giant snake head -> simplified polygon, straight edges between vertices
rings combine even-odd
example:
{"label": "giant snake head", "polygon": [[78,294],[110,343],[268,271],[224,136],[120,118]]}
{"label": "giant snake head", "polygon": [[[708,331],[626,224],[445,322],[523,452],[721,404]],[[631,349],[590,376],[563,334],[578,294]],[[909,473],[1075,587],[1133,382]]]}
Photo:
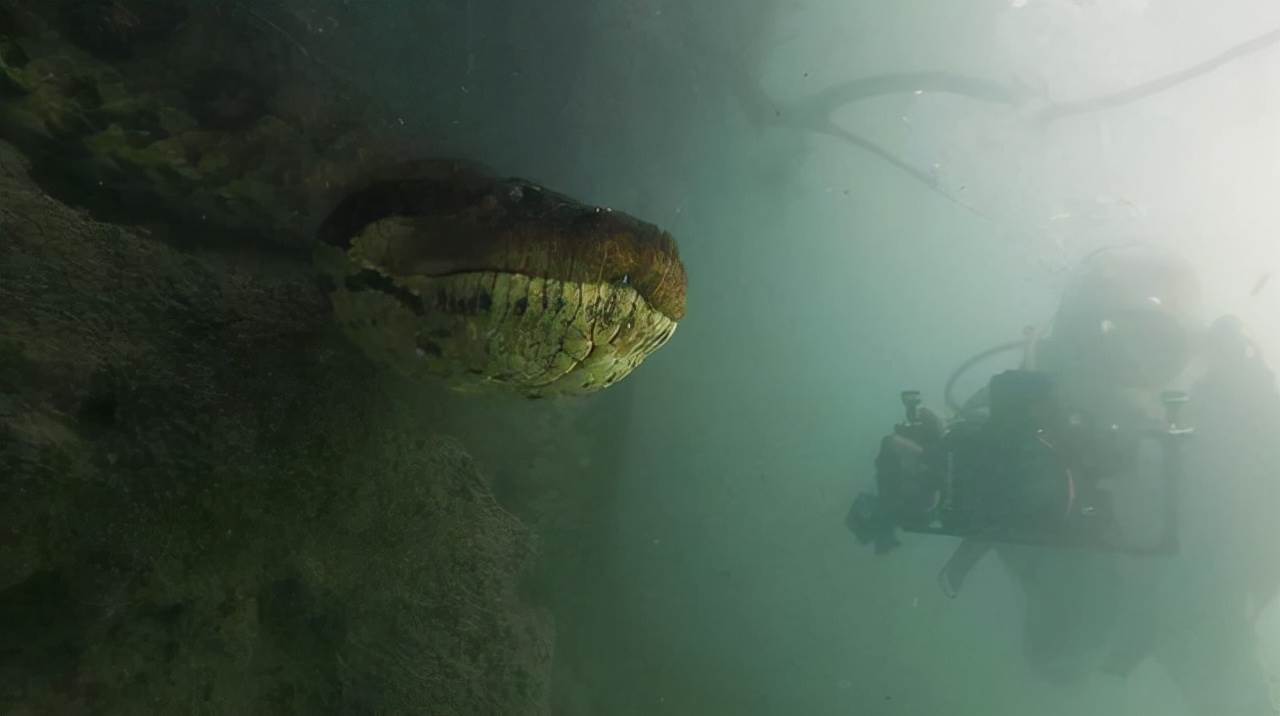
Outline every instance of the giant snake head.
{"label": "giant snake head", "polygon": [[532,397],[589,393],[616,383],[669,340],[685,311],[686,275],[671,235],[626,214],[581,203],[527,181],[497,178],[482,168],[463,162],[433,159],[399,167],[393,176],[375,180],[343,199],[320,227],[319,263],[329,277],[330,295],[339,324],[371,357],[411,377],[434,376],[461,390],[496,388]]}

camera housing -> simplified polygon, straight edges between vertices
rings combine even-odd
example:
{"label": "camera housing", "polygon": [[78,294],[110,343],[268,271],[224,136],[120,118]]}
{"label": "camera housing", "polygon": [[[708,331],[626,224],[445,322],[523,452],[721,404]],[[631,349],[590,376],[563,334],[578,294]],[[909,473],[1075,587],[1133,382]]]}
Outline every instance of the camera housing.
{"label": "camera housing", "polygon": [[[874,543],[878,553],[896,546],[895,530],[974,539],[990,542],[1094,549],[1147,554],[1163,554],[1177,551],[1177,485],[1180,468],[1179,443],[1193,431],[1177,423],[1185,393],[1164,393],[1166,415],[1163,425],[1126,426],[1097,423],[1087,416],[1065,410],[1049,374],[1030,370],[1008,370],[991,378],[986,393],[986,410],[966,411],[942,429],[922,419],[918,392],[903,392],[906,421],[895,426],[877,458],[877,495],[860,495],[846,522],[862,544]],[[1158,494],[1150,502],[1159,524],[1154,536],[1135,542],[1118,521],[1110,485],[1130,472],[1139,454],[1154,441],[1158,444]],[[905,439],[912,449],[911,466],[903,466],[901,447],[886,443]]]}

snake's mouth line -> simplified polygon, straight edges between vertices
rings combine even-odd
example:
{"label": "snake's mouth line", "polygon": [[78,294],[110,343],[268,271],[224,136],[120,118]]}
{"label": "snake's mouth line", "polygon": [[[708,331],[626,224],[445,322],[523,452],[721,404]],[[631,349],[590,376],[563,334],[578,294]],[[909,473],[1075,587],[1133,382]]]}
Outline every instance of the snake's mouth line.
{"label": "snake's mouth line", "polygon": [[671,338],[678,324],[655,309],[630,285],[604,282],[577,282],[498,271],[475,271],[436,276],[390,277],[370,267],[351,274],[333,296],[336,318],[354,338],[377,358],[410,376],[429,375],[440,377],[458,388],[503,387],[532,396],[594,392],[618,382]]}

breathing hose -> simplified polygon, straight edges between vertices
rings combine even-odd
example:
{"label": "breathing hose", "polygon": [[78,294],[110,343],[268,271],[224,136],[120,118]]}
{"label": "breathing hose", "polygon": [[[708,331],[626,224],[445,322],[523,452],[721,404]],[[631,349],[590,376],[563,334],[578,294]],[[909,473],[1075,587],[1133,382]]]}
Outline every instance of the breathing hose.
{"label": "breathing hose", "polygon": [[954,370],[947,381],[944,390],[944,400],[948,408],[955,413],[961,413],[962,407],[954,396],[954,388],[959,379],[975,366],[987,359],[1000,354],[1027,348],[1027,340],[1023,339],[998,345],[981,352],[969,358]]}

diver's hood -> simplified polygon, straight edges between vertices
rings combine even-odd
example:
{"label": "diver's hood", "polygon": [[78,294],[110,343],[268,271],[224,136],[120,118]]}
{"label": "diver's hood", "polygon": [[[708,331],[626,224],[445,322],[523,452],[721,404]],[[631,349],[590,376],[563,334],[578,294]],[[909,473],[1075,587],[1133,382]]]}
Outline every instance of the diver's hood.
{"label": "diver's hood", "polygon": [[1054,321],[1053,340],[1092,371],[1106,373],[1105,377],[1125,385],[1157,385],[1176,378],[1190,360],[1192,337],[1196,328],[1200,294],[1198,281],[1190,264],[1170,252],[1148,247],[1128,247],[1100,252],[1086,261],[1070,282]]}

